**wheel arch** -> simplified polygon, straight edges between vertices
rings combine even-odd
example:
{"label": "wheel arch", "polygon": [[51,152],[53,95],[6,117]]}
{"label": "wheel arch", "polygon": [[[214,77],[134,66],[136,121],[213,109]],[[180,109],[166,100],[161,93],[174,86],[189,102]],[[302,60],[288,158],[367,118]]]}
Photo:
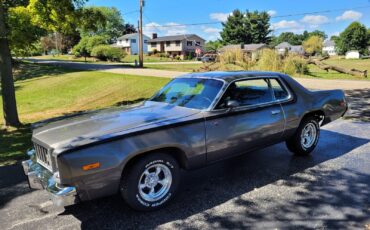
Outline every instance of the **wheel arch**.
{"label": "wheel arch", "polygon": [[301,123],[304,119],[308,117],[312,117],[316,118],[319,123],[320,127],[321,126],[325,124],[325,117],[326,119],[325,112],[323,110],[320,109],[316,110],[315,110],[308,112],[302,116],[304,117],[301,118],[300,125]]}
{"label": "wheel arch", "polygon": [[187,169],[188,167],[188,160],[185,151],[178,147],[164,147],[160,148],[154,149],[151,150],[139,153],[130,158],[124,165],[122,171],[122,176],[126,170],[128,170],[141,158],[154,153],[164,153],[173,156],[174,158],[182,169]]}

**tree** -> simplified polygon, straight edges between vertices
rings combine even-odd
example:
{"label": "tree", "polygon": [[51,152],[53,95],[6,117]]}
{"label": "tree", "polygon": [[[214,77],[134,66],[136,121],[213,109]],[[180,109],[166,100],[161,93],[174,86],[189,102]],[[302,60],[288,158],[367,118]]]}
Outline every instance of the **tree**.
{"label": "tree", "polygon": [[274,46],[275,46],[283,42],[287,42],[291,44],[292,45],[301,45],[302,43],[302,36],[300,35],[295,34],[292,32],[283,32],[278,36],[274,42],[275,43]]}
{"label": "tree", "polygon": [[303,34],[303,39],[302,39],[303,41],[308,39],[309,38],[313,36],[318,36],[322,38],[324,40],[328,37],[324,31],[317,30],[313,30],[315,31],[309,32],[305,31]]}
{"label": "tree", "polygon": [[220,33],[222,40],[223,44],[239,44],[243,43],[247,44],[252,42],[252,36],[250,30],[250,25],[245,23],[244,17],[244,13],[243,13],[239,10],[234,10],[232,14],[228,17],[227,21],[222,23],[223,27],[223,29],[221,33]]}
{"label": "tree", "polygon": [[305,52],[311,55],[313,55],[322,51],[323,43],[323,38],[319,36],[315,35],[310,37],[305,41],[304,40],[303,45]]}
{"label": "tree", "polygon": [[96,35],[103,36],[107,36],[109,39],[110,43],[116,42],[117,38],[125,34],[130,33],[136,32],[136,27],[130,24],[125,24],[120,12],[117,8],[113,7],[97,7],[86,7],[82,9],[81,15],[83,22],[79,24],[79,29],[82,37]]}
{"label": "tree", "polygon": [[41,29],[32,23],[32,17],[28,9],[22,6],[14,7],[8,9],[7,24],[9,28],[8,38],[11,51],[15,56],[25,56],[29,55],[35,48],[36,43],[40,38],[41,36],[45,34],[45,31]]}
{"label": "tree", "polygon": [[268,35],[270,35],[272,31],[270,28],[270,15],[266,12],[260,12],[256,11],[252,12],[247,11],[246,14],[245,19],[247,24],[250,24],[251,33],[252,37],[252,42],[255,43],[268,43],[271,41],[271,37]]}
{"label": "tree", "polygon": [[211,52],[216,53],[222,46],[222,42],[218,40],[214,41],[210,41],[205,44],[205,51],[207,52]]}
{"label": "tree", "polygon": [[66,31],[71,28],[69,24],[71,21],[75,20],[75,13],[77,8],[81,6],[86,0],[7,0],[0,0],[0,67],[1,91],[3,102],[3,110],[5,126],[13,126],[17,127],[21,125],[18,117],[18,113],[16,103],[14,83],[12,72],[12,59],[10,50],[8,29],[10,25],[7,25],[8,19],[8,9],[12,7],[22,6],[26,6],[32,16],[32,23],[42,29],[56,31]]}
{"label": "tree", "polygon": [[368,45],[368,38],[367,29],[365,26],[358,22],[353,22],[340,34],[338,42],[336,43],[338,50],[340,54],[344,54],[349,51],[352,50],[357,50],[361,53],[364,54],[368,53],[367,47]]}
{"label": "tree", "polygon": [[220,34],[222,39],[223,44],[240,44],[261,43],[265,43],[269,42],[271,38],[269,35],[271,33],[270,26],[270,16],[265,12],[260,12],[256,11],[252,12],[246,11],[245,13],[238,10],[234,10],[232,14],[228,18],[226,22],[222,23],[223,29]]}
{"label": "tree", "polygon": [[94,47],[101,45],[107,44],[107,37],[101,36],[96,36],[98,35],[90,37],[87,36],[82,38],[78,44],[73,48],[73,54],[76,56],[82,56],[86,58],[87,56],[91,56],[91,53]]}
{"label": "tree", "polygon": [[12,72],[12,66],[11,55],[7,36],[8,34],[5,22],[6,20],[5,13],[6,15],[6,6],[3,1],[0,1],[0,68],[1,88],[3,107],[4,120],[5,126],[10,126],[19,127],[20,125],[16,103],[14,83]]}

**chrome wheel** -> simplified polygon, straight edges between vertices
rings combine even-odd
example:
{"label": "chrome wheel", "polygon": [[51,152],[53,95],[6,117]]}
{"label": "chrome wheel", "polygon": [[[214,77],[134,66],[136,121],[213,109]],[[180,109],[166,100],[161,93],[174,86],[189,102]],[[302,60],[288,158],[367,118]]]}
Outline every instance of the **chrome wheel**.
{"label": "chrome wheel", "polygon": [[170,169],[166,165],[162,164],[154,164],[149,167],[141,174],[140,179],[138,185],[139,194],[145,201],[150,202],[154,202],[159,200],[166,196],[171,187],[172,181],[172,175]]}
{"label": "chrome wheel", "polygon": [[301,135],[301,145],[306,149],[312,147],[316,140],[317,136],[317,130],[315,124],[311,123],[308,123],[303,129]]}

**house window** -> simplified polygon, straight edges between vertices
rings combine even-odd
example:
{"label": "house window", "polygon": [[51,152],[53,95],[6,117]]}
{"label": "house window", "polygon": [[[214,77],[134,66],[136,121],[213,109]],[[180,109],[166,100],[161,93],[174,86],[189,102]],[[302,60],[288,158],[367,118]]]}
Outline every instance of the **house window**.
{"label": "house window", "polygon": [[136,43],[136,39],[131,39],[131,41],[132,43]]}
{"label": "house window", "polygon": [[128,39],[126,39],[126,44],[128,41]]}
{"label": "house window", "polygon": [[193,46],[193,42],[191,41],[187,41],[187,46]]}
{"label": "house window", "polygon": [[195,44],[195,46],[200,46],[200,41],[197,41]]}
{"label": "house window", "polygon": [[144,43],[147,44],[147,40],[144,40]]}
{"label": "house window", "polygon": [[156,42],[152,42],[151,45],[152,48],[154,48],[158,45],[157,44]]}
{"label": "house window", "polygon": [[171,43],[172,42],[168,41],[166,43],[166,47],[170,47]]}
{"label": "house window", "polygon": [[176,46],[179,47],[181,43],[180,41],[176,41]]}

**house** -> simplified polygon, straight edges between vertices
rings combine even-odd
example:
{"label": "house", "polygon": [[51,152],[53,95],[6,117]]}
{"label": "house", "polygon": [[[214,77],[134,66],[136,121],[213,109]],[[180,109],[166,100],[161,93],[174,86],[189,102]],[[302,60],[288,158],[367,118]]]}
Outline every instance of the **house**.
{"label": "house", "polygon": [[326,53],[330,56],[336,56],[337,54],[336,49],[336,45],[334,41],[330,40],[326,40],[325,42],[324,40],[322,52],[325,53]]}
{"label": "house", "polygon": [[245,53],[253,60],[257,60],[261,50],[262,50],[265,48],[267,48],[267,45],[262,43],[259,44],[251,44],[243,45],[245,44],[235,45],[227,45],[223,47],[218,51],[221,52],[221,53],[226,51],[227,50],[240,49]]}
{"label": "house", "polygon": [[204,39],[197,35],[193,34],[189,34],[159,37],[154,33],[149,41],[149,49],[148,47],[149,52],[153,53],[157,52],[161,53],[165,53],[172,57],[179,56],[181,59],[185,59],[186,56],[191,56],[194,57],[196,53],[199,57],[203,52],[205,43],[205,39]]}
{"label": "house", "polygon": [[359,51],[348,51],[346,54],[345,58],[348,59],[358,59],[360,58],[360,54]]}
{"label": "house", "polygon": [[[131,34],[127,34],[118,38],[116,44],[112,45],[115,47],[121,48],[126,52],[129,54],[133,55],[137,55],[139,52],[139,34],[137,33],[133,33]],[[143,51],[145,54],[148,53],[148,40],[151,38],[143,34]]]}
{"label": "house", "polygon": [[275,47],[275,48],[280,55],[284,55],[287,53],[285,52],[293,53],[301,55],[304,55],[305,53],[303,46],[300,45],[296,46],[289,44],[291,43],[285,42],[283,42],[281,43]]}
{"label": "house", "polygon": [[257,60],[259,57],[260,52],[264,49],[267,48],[267,45],[263,43],[259,43],[261,44],[250,44],[244,45],[243,51],[244,51],[250,56],[252,60]]}

